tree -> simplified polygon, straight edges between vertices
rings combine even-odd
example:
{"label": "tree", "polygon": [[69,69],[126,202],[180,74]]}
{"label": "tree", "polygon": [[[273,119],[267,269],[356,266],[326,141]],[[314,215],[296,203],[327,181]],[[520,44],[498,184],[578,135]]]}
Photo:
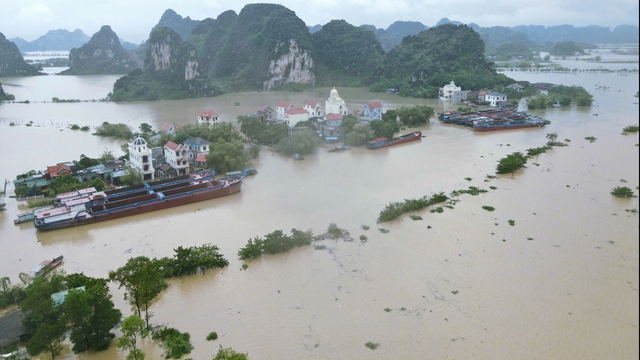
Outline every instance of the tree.
{"label": "tree", "polygon": [[48,192],[50,196],[54,196],[58,194],[77,190],[86,188],[87,184],[82,182],[75,177],[71,175],[66,174],[64,175],[59,175],[54,178],[49,185]]}
{"label": "tree", "polygon": [[171,270],[171,276],[182,276],[196,273],[200,269],[204,275],[206,269],[221,268],[228,265],[228,261],[218,252],[219,250],[217,246],[209,244],[205,244],[199,247],[191,246],[193,247],[184,248],[180,246],[174,250],[175,254],[173,260],[172,258],[168,265]]}
{"label": "tree", "polygon": [[345,134],[351,133],[354,130],[355,126],[358,122],[358,121],[355,117],[351,115],[348,115],[343,118],[342,123],[340,126],[342,128],[342,132]]}
{"label": "tree", "polygon": [[115,160],[115,157],[112,152],[106,149],[105,150],[101,155],[100,159],[100,163],[105,163],[103,162],[111,161]]}
{"label": "tree", "polygon": [[142,350],[137,348],[137,337],[139,333],[141,337],[146,337],[146,331],[144,328],[144,321],[138,316],[134,314],[124,319],[121,325],[122,337],[119,338],[117,342],[117,347],[126,350],[130,351],[126,358],[128,360],[145,360],[145,355]]}
{"label": "tree", "polygon": [[152,132],[152,126],[147,123],[142,123],[139,127],[140,131],[144,133],[148,133]]}
{"label": "tree", "polygon": [[284,138],[274,147],[276,151],[288,155],[298,154],[303,155],[310,154],[320,145],[321,141],[315,131],[308,129],[306,130],[294,132],[290,137]]}
{"label": "tree", "polygon": [[221,139],[215,142],[212,142],[210,149],[210,153],[205,156],[207,168],[214,169],[219,173],[222,173],[239,170],[245,167],[248,163],[248,155],[244,149],[244,145],[241,141],[237,140],[231,142]]}
{"label": "tree", "polygon": [[358,146],[365,145],[369,141],[374,139],[375,137],[370,127],[366,126],[362,126],[364,127],[359,127],[355,128],[352,132],[348,133],[345,140],[345,144],[351,146]]}
{"label": "tree", "polygon": [[89,183],[89,187],[93,187],[98,191],[103,191],[105,187],[105,183],[99,178],[95,178]]}
{"label": "tree", "polygon": [[515,171],[523,167],[526,163],[528,158],[520,152],[516,152],[509,155],[499,161],[497,168],[497,173],[499,174],[512,173],[512,176],[515,172]]}
{"label": "tree", "polygon": [[369,126],[373,131],[374,135],[378,138],[392,138],[395,131],[395,127],[388,122],[383,120],[372,120]]}
{"label": "tree", "polygon": [[83,169],[100,164],[100,162],[98,159],[94,159],[86,156],[85,154],[81,154],[80,156],[80,160],[74,162],[78,168]]}
{"label": "tree", "polygon": [[27,351],[32,357],[46,351],[54,358],[60,354],[62,347],[60,343],[65,331],[65,325],[60,308],[54,306],[51,296],[55,291],[54,286],[43,278],[36,278],[32,284],[27,287],[25,300],[20,304],[25,316],[23,323],[27,332],[34,335],[28,341],[26,345]]}
{"label": "tree", "polygon": [[213,360],[248,360],[248,354],[236,352],[234,349],[230,348],[224,348],[220,346],[219,350],[213,358]]}
{"label": "tree", "polygon": [[129,166],[131,167],[126,167],[127,173],[126,175],[120,177],[120,181],[124,184],[128,186],[132,186],[139,185],[143,184],[144,180],[142,174],[137,168]]}
{"label": "tree", "polygon": [[410,107],[402,107],[399,109],[397,111],[398,116],[403,123],[410,126],[415,126],[423,124],[429,123],[430,119],[434,114],[434,109],[431,107],[420,105],[409,108]]}
{"label": "tree", "polygon": [[118,324],[122,316],[120,310],[115,309],[105,281],[101,283],[97,282],[85,288],[85,290],[70,290],[65,299],[64,306],[65,316],[71,326],[71,330],[70,339],[73,344],[72,350],[77,353],[87,350],[101,351],[108,348],[111,340],[116,336],[109,331]]}
{"label": "tree", "polygon": [[149,320],[150,318],[149,309],[157,295],[168,286],[163,275],[158,269],[155,263],[150,260],[147,257],[142,256],[129,259],[126,264],[115,271],[109,271],[109,280],[118,284],[119,288],[125,287],[124,299],[129,301],[138,317],[142,318],[142,313],[144,310],[147,329],[150,329]]}

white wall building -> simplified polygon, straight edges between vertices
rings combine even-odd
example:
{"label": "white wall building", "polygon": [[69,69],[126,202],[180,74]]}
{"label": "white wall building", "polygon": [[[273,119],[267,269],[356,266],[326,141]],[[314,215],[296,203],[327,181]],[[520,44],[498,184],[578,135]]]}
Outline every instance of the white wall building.
{"label": "white wall building", "polygon": [[330,92],[330,96],[325,103],[325,114],[334,114],[347,115],[348,110],[345,102],[339,95],[337,91],[334,86]]}
{"label": "white wall building", "polygon": [[169,140],[164,146],[164,154],[166,163],[170,166],[175,169],[178,176],[183,175],[188,175],[189,171],[188,150],[186,146],[182,144],[177,144]]}
{"label": "white wall building", "polygon": [[131,166],[137,169],[142,175],[144,180],[153,180],[155,171],[152,164],[152,151],[147,145],[146,141],[142,137],[138,137],[128,144],[129,158],[130,158],[129,162]]}
{"label": "white wall building", "polygon": [[276,105],[276,120],[279,121],[285,121],[285,112],[295,107],[292,104],[284,102],[278,102]]}
{"label": "white wall building", "polygon": [[319,101],[308,100],[303,103],[303,107],[305,111],[306,110],[309,115],[309,117],[320,117],[324,116],[324,110],[321,105]]}
{"label": "white wall building", "polygon": [[455,85],[454,81],[452,80],[449,84],[439,89],[439,97],[442,99],[451,99],[453,91],[461,91],[461,87]]}
{"label": "white wall building", "polygon": [[211,110],[210,111],[198,112],[197,115],[197,125],[205,125],[211,127],[220,124],[220,118],[218,114]]}
{"label": "white wall building", "polygon": [[495,106],[499,105],[499,103],[508,101],[507,100],[507,95],[497,92],[492,92],[486,94],[485,97],[485,101],[489,102],[491,106],[495,107]]}
{"label": "white wall building", "polygon": [[291,128],[296,127],[297,123],[303,121],[307,121],[310,115],[302,108],[293,108],[285,112],[285,123]]}

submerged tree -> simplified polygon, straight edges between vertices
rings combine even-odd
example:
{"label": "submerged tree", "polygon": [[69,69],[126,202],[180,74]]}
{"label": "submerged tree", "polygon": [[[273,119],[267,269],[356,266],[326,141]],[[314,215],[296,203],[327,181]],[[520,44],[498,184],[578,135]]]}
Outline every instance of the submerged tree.
{"label": "submerged tree", "polygon": [[144,321],[138,316],[134,314],[123,320],[121,327],[122,335],[117,342],[117,347],[125,350],[129,350],[129,353],[126,358],[128,360],[145,360],[145,354],[137,346],[137,336],[145,337],[146,333]]}
{"label": "submerged tree", "polygon": [[37,278],[26,290],[26,299],[20,304],[25,316],[23,323],[27,332],[34,335],[28,341],[26,345],[27,351],[31,356],[35,356],[45,351],[49,353],[53,359],[60,354],[62,348],[61,343],[65,330],[65,323],[63,318],[61,308],[54,306],[51,295],[58,289],[44,278]]}
{"label": "submerged tree", "polygon": [[514,175],[515,171],[525,166],[528,158],[520,152],[516,152],[505,157],[499,160],[499,163],[496,170],[498,174],[512,173],[512,177]]}

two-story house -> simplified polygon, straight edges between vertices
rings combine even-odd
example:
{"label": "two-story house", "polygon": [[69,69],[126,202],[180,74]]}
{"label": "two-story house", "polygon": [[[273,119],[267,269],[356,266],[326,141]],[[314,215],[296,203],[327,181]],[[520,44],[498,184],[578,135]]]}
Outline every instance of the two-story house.
{"label": "two-story house", "polygon": [[366,118],[369,120],[382,120],[383,108],[382,103],[379,101],[371,101],[365,105],[363,110],[362,117]]}
{"label": "two-story house", "polygon": [[267,106],[263,106],[258,110],[257,115],[260,119],[261,121],[266,122],[273,122],[275,119],[274,115],[274,111],[271,107]]}
{"label": "two-story house", "polygon": [[301,108],[293,108],[287,111],[286,110],[284,117],[284,121],[290,128],[294,128],[299,122],[304,121],[308,121],[309,115],[305,109]]}
{"label": "two-story house", "polygon": [[509,85],[508,84],[507,88],[512,89],[518,91],[523,91],[525,87],[518,83],[514,83]]}
{"label": "two-story house", "polygon": [[486,99],[484,101],[491,103],[489,105],[494,107],[501,104],[502,103],[507,101],[507,95],[497,92],[493,91],[488,93],[487,93],[484,98]]}
{"label": "two-story house", "polygon": [[197,125],[201,126],[204,125],[211,127],[220,124],[220,118],[218,114],[211,110],[210,111],[198,112],[197,115]]}
{"label": "two-story house", "polygon": [[199,137],[193,137],[195,138],[190,138],[183,141],[183,145],[187,148],[188,158],[190,163],[194,164],[199,155],[207,155],[210,151],[210,142],[206,140]]}
{"label": "two-story house", "polygon": [[324,110],[320,102],[311,100],[306,100],[303,104],[303,109],[308,113],[310,118],[319,117],[320,117],[324,116]]}
{"label": "two-story house", "polygon": [[285,120],[285,115],[286,111],[293,109],[295,107],[291,104],[286,102],[278,102],[276,105],[276,120],[279,121],[284,122]]}
{"label": "two-story house", "polygon": [[318,122],[319,130],[323,136],[328,137],[334,137],[338,136],[338,129],[342,123],[343,117],[341,114],[326,114],[324,118]]}
{"label": "two-story house", "polygon": [[164,146],[164,152],[165,162],[176,171],[177,176],[189,174],[189,169],[188,152],[187,147],[183,144],[177,144],[169,140]]}
{"label": "two-story house", "polygon": [[143,138],[138,137],[128,144],[129,158],[130,166],[137,169],[143,176],[143,180],[153,180],[155,171],[152,162],[152,152]]}

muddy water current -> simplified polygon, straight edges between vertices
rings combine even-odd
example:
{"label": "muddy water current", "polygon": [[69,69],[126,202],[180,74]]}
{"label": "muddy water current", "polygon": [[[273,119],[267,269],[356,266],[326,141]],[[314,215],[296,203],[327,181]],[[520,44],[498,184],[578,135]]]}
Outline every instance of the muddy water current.
{"label": "muddy water current", "polygon": [[[419,129],[427,136],[414,143],[373,151],[358,147],[342,153],[329,153],[329,145],[297,162],[264,148],[254,164],[260,174],[246,179],[241,194],[93,225],[40,233],[30,224],[13,225],[17,213],[27,210],[26,202],[12,198],[13,186],[7,185],[6,210],[0,213],[0,274],[19,284],[18,273],[30,271],[40,261],[64,254],[63,271],[102,278],[134,256],[160,257],[173,255],[173,248],[213,243],[231,263],[227,268],[172,280],[153,307],[152,324],[170,326],[189,333],[195,347],[188,357],[208,360],[220,345],[248,353],[251,359],[568,359],[638,359],[639,243],[638,199],[618,199],[609,194],[615,186],[639,186],[638,134],[620,135],[625,126],[638,124],[638,75],[509,73],[515,80],[584,86],[595,98],[592,108],[569,107],[531,112],[551,120],[547,128],[475,133],[470,128],[441,123],[435,118]],[[262,106],[287,101],[299,106],[306,100],[325,101],[329,87],[298,93],[260,92],[229,94],[214,98],[117,104],[107,102],[51,103],[51,98],[93,100],[105,98],[117,76],[43,76],[1,79],[5,91],[31,103],[4,103],[0,105],[0,141],[5,149],[0,162],[0,180],[11,180],[25,171],[79,158],[80,153],[95,158],[107,150],[119,156],[122,142],[68,129],[69,124],[97,126],[105,121],[137,127],[147,122],[157,129],[166,122],[194,123],[197,111],[215,110],[227,123]],[[247,262],[239,260],[236,252],[251,238],[277,230],[308,229],[319,235],[332,223],[350,232],[353,242],[322,240],[323,250],[309,246]],[[463,189],[473,185],[490,191],[477,196],[459,195],[457,204],[441,213],[419,212],[423,220],[415,221],[406,215],[390,223],[375,224],[380,211],[389,202]],[[438,100],[410,99],[353,88],[337,88],[352,112],[371,100],[382,100],[386,111],[403,105],[426,104],[440,111],[456,107]],[[555,148],[530,160],[525,169],[493,178],[497,161],[508,154],[544,145],[548,133],[558,133],[558,140],[568,139],[569,146]],[[67,341],[62,358],[96,360],[126,358],[114,345],[104,352],[73,354]],[[126,317],[132,313],[120,289],[112,287],[113,300]],[[148,358],[162,359],[162,348],[146,339],[142,347]],[[211,342],[204,340],[214,330],[220,338]],[[366,342],[380,343],[375,351],[364,346]]]}

